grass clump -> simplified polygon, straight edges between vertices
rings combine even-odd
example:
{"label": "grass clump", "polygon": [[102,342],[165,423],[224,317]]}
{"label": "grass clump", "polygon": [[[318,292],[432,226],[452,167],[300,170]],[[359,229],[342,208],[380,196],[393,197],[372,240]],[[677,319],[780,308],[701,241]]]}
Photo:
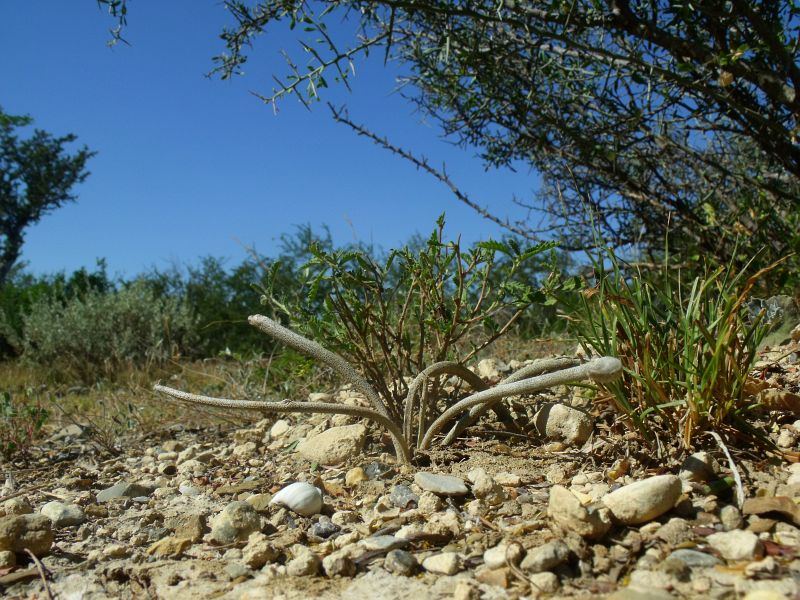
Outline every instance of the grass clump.
{"label": "grass clump", "polygon": [[7,459],[18,453],[24,453],[32,445],[48,419],[49,413],[36,399],[32,398],[31,392],[20,394],[15,398],[11,391],[1,391],[0,396],[0,456]]}
{"label": "grass clump", "polygon": [[620,357],[624,367],[623,378],[607,386],[614,404],[648,440],[661,446],[660,433],[666,433],[687,449],[692,447],[698,434],[709,429],[740,435],[761,437],[747,417],[754,405],[745,390],[745,384],[756,360],[758,347],[767,332],[761,314],[753,315],[745,304],[757,280],[770,269],[763,269],[749,277],[725,267],[709,269],[696,276],[669,267],[668,259],[658,268],[645,270],[628,264],[609,250],[593,261],[593,283],[566,303],[573,329],[583,347],[589,352]]}

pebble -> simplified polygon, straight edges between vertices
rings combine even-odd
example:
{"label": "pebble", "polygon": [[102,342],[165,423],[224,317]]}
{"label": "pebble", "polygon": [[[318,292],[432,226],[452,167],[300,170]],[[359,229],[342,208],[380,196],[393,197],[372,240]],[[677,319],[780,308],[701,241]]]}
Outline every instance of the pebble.
{"label": "pebble", "polygon": [[192,544],[191,540],[173,536],[169,536],[159,540],[150,546],[147,550],[147,554],[159,558],[177,558],[185,552]]}
{"label": "pebble", "polygon": [[0,517],[0,551],[9,551],[21,554],[27,548],[38,557],[48,553],[54,540],[54,536],[50,519],[40,514],[24,514],[20,515],[11,515]]}
{"label": "pebble", "polygon": [[619,589],[606,597],[606,600],[675,600],[674,596],[668,592],[651,586],[645,587],[630,585],[630,586]]}
{"label": "pebble", "polygon": [[79,506],[72,504],[67,504],[56,501],[51,501],[42,506],[40,512],[51,520],[53,527],[58,529],[70,526],[79,525],[85,522],[87,518],[83,510]]}
{"label": "pebble", "polygon": [[154,487],[122,481],[97,493],[96,500],[99,503],[104,503],[116,498],[120,498],[124,497],[128,498],[145,497],[150,495],[155,488]]}
{"label": "pebble", "polygon": [[472,581],[459,581],[453,590],[452,596],[452,600],[479,600],[480,596],[480,591]]}
{"label": "pebble", "polygon": [[447,496],[463,496],[467,495],[468,491],[464,480],[454,476],[438,474],[427,472],[417,472],[414,477],[414,481],[421,489],[437,494]]}
{"label": "pebble", "polygon": [[194,542],[199,542],[207,530],[205,513],[188,512],[186,513],[180,513],[166,523],[169,528],[174,530],[176,537],[188,539]]}
{"label": "pebble", "polygon": [[258,513],[269,513],[269,506],[273,495],[265,493],[256,493],[247,497],[245,501],[253,507]]}
{"label": "pebble", "polygon": [[303,441],[297,448],[298,453],[307,460],[324,465],[333,465],[342,463],[360,454],[363,450],[366,438],[367,430],[363,424],[356,424],[330,428]]}
{"label": "pebble", "polygon": [[317,575],[321,566],[321,562],[318,556],[309,551],[305,553],[303,553],[289,561],[286,565],[286,571],[288,575],[298,577]]}
{"label": "pebble", "polygon": [[198,496],[203,492],[196,487],[185,483],[180,484],[178,489],[180,494],[185,496],[194,497]]}
{"label": "pebble", "polygon": [[33,514],[33,509],[27,498],[21,496],[7,500],[0,505],[0,516],[11,515]]}
{"label": "pebble", "polygon": [[569,558],[570,550],[566,543],[560,540],[555,540],[540,546],[529,549],[520,566],[521,570],[533,573],[538,573],[544,571],[549,571],[563,563]]}
{"label": "pebble", "polygon": [[535,573],[529,577],[529,582],[534,592],[550,594],[557,592],[560,586],[560,582],[558,576],[551,572],[544,571],[544,572]]}
{"label": "pebble", "polygon": [[281,437],[285,434],[290,430],[291,426],[289,422],[283,419],[278,419],[272,426],[269,433],[270,435],[270,439],[276,439]]}
{"label": "pebble", "polygon": [[443,552],[443,553],[432,555],[423,560],[422,567],[427,571],[435,574],[446,575],[454,575],[463,569],[463,564],[460,555],[455,552]]}
{"label": "pebble", "polygon": [[540,435],[575,446],[581,446],[587,441],[592,432],[594,425],[592,418],[581,410],[559,403],[547,403],[534,415],[534,421],[536,428]]}
{"label": "pebble", "polygon": [[366,481],[369,479],[365,471],[362,467],[355,467],[348,470],[345,476],[345,485],[349,487],[353,487],[361,482]]}
{"label": "pebble", "polygon": [[591,505],[585,508],[579,499],[568,489],[560,485],[554,485],[550,492],[548,508],[548,515],[564,529],[575,532],[583,537],[597,540],[607,533],[611,526],[610,514],[608,509],[603,506]]}
{"label": "pebble", "polygon": [[355,575],[356,571],[356,566],[352,559],[345,550],[339,550],[323,558],[322,565],[323,570],[328,577],[351,577]]}
{"label": "pebble", "polygon": [[124,558],[130,555],[129,549],[125,546],[121,544],[111,544],[103,548],[102,553],[104,557],[111,558]]}
{"label": "pebble", "polygon": [[710,546],[719,552],[725,559],[734,561],[745,560],[752,560],[761,556],[763,552],[763,545],[757,535],[750,531],[734,530],[735,531],[722,532],[711,534],[706,539]]}
{"label": "pebble", "polygon": [[0,569],[9,569],[16,566],[16,554],[11,551],[4,550],[0,552]]}
{"label": "pebble", "polygon": [[719,516],[722,526],[725,531],[730,531],[742,528],[744,524],[744,520],[741,513],[737,507],[733,505],[726,505],[721,508]]}
{"label": "pebble", "polygon": [[391,573],[404,576],[409,576],[414,574],[419,568],[419,564],[414,555],[404,550],[398,549],[394,549],[387,553],[384,562],[384,568]]}
{"label": "pebble", "polygon": [[225,545],[240,541],[247,540],[251,533],[261,530],[261,518],[252,506],[245,502],[237,501],[228,504],[212,521],[211,527],[210,540],[219,544]]}
{"label": "pebble", "polygon": [[386,552],[406,546],[408,543],[407,541],[396,537],[392,535],[378,535],[365,538],[358,543],[368,551],[382,551]]}
{"label": "pebble", "polygon": [[428,515],[438,512],[443,506],[443,501],[439,496],[432,492],[428,491],[425,491],[419,495],[418,509],[421,514]]}
{"label": "pebble", "polygon": [[490,505],[495,505],[500,504],[505,500],[505,495],[501,486],[482,468],[470,470],[467,476],[472,485],[472,492],[475,497],[484,500]]}
{"label": "pebble", "polygon": [[518,543],[509,544],[504,542],[496,546],[485,551],[483,554],[484,565],[490,569],[494,569],[506,567],[508,562],[517,566],[522,559],[525,552],[522,546]]}
{"label": "pebble", "polygon": [[718,465],[711,455],[707,452],[701,451],[692,454],[685,459],[680,468],[678,476],[683,480],[697,482],[705,482],[715,478]]}
{"label": "pebble", "polygon": [[632,525],[645,523],[660,516],[672,508],[676,503],[682,492],[681,480],[673,475],[659,475],[627,485],[608,494],[602,498],[602,502],[611,512],[614,519],[621,524]]}
{"label": "pebble", "polygon": [[402,509],[414,508],[419,505],[419,496],[410,489],[407,485],[399,484],[393,487],[389,495],[389,499],[393,506]]}
{"label": "pebble", "polygon": [[321,520],[315,523],[313,523],[309,529],[309,536],[315,538],[324,540],[327,539],[341,531],[341,527],[330,521],[325,518],[325,520]]}
{"label": "pebble", "polygon": [[723,563],[718,558],[710,554],[686,548],[682,548],[673,551],[668,557],[683,561],[689,568],[709,568]]}
{"label": "pebble", "polygon": [[512,473],[506,472],[499,472],[494,475],[494,480],[502,486],[507,487],[518,487],[521,485],[522,481],[520,476]]}

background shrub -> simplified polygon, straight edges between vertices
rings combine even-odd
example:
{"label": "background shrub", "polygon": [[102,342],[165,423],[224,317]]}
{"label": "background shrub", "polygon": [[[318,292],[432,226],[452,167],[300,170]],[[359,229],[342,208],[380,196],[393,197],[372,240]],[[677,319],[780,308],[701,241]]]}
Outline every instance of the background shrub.
{"label": "background shrub", "polygon": [[116,291],[105,293],[96,289],[89,289],[64,301],[56,295],[37,299],[23,318],[23,358],[62,376],[72,376],[88,384],[100,377],[112,378],[125,367],[145,367],[164,364],[169,358],[190,351],[197,321],[189,307],[182,299],[158,296],[146,281],[138,280]]}

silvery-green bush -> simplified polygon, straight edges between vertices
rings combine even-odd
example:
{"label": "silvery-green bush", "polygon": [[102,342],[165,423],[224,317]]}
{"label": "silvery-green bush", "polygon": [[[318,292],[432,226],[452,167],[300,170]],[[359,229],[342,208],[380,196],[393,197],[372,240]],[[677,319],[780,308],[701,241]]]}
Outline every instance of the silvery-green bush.
{"label": "silvery-green bush", "polygon": [[57,376],[92,382],[101,377],[112,378],[127,367],[159,366],[169,359],[190,349],[197,322],[189,306],[181,300],[157,295],[145,281],[136,281],[121,289],[106,293],[90,290],[85,294],[65,301],[56,297],[41,298],[34,303],[24,318],[23,359],[46,368]]}

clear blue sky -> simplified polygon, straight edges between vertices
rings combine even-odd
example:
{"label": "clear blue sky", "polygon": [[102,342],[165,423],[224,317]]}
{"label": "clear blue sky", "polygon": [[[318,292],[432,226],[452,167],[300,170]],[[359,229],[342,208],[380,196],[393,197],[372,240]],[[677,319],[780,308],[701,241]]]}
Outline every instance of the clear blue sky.
{"label": "clear blue sky", "polygon": [[[447,212],[448,233],[470,242],[500,235],[500,229],[457,201],[442,184],[332,120],[323,103],[309,112],[291,97],[280,104],[278,115],[248,92],[270,93],[273,75],[287,72],[279,50],[285,48],[300,58],[295,33],[277,27],[258,40],[245,76],[226,82],[204,77],[212,66],[211,57],[223,49],[217,33],[231,20],[221,3],[213,0],[131,0],[127,37],[132,46],[106,47],[113,20],[91,0],[6,0],[0,4],[0,52],[4,59],[0,104],[9,114],[31,114],[37,126],[59,136],[71,132],[98,154],[90,163],[91,177],[77,189],[79,201],[59,209],[28,230],[22,258],[36,274],[94,266],[95,258],[106,257],[111,273],[129,276],[148,268],[190,263],[205,255],[228,257],[232,266],[246,256],[238,240],[268,255],[274,253],[278,237],[298,224],[328,225],[337,244],[358,238],[388,248],[400,245],[416,232],[428,234],[438,213]],[[462,150],[441,139],[434,124],[425,122],[394,90],[396,72],[377,57],[357,64],[352,94],[335,88],[323,98],[348,105],[351,117],[439,164],[446,162],[449,174],[475,200],[502,216],[520,216],[511,197],[530,198],[539,178],[530,172],[485,171],[474,150]]]}

